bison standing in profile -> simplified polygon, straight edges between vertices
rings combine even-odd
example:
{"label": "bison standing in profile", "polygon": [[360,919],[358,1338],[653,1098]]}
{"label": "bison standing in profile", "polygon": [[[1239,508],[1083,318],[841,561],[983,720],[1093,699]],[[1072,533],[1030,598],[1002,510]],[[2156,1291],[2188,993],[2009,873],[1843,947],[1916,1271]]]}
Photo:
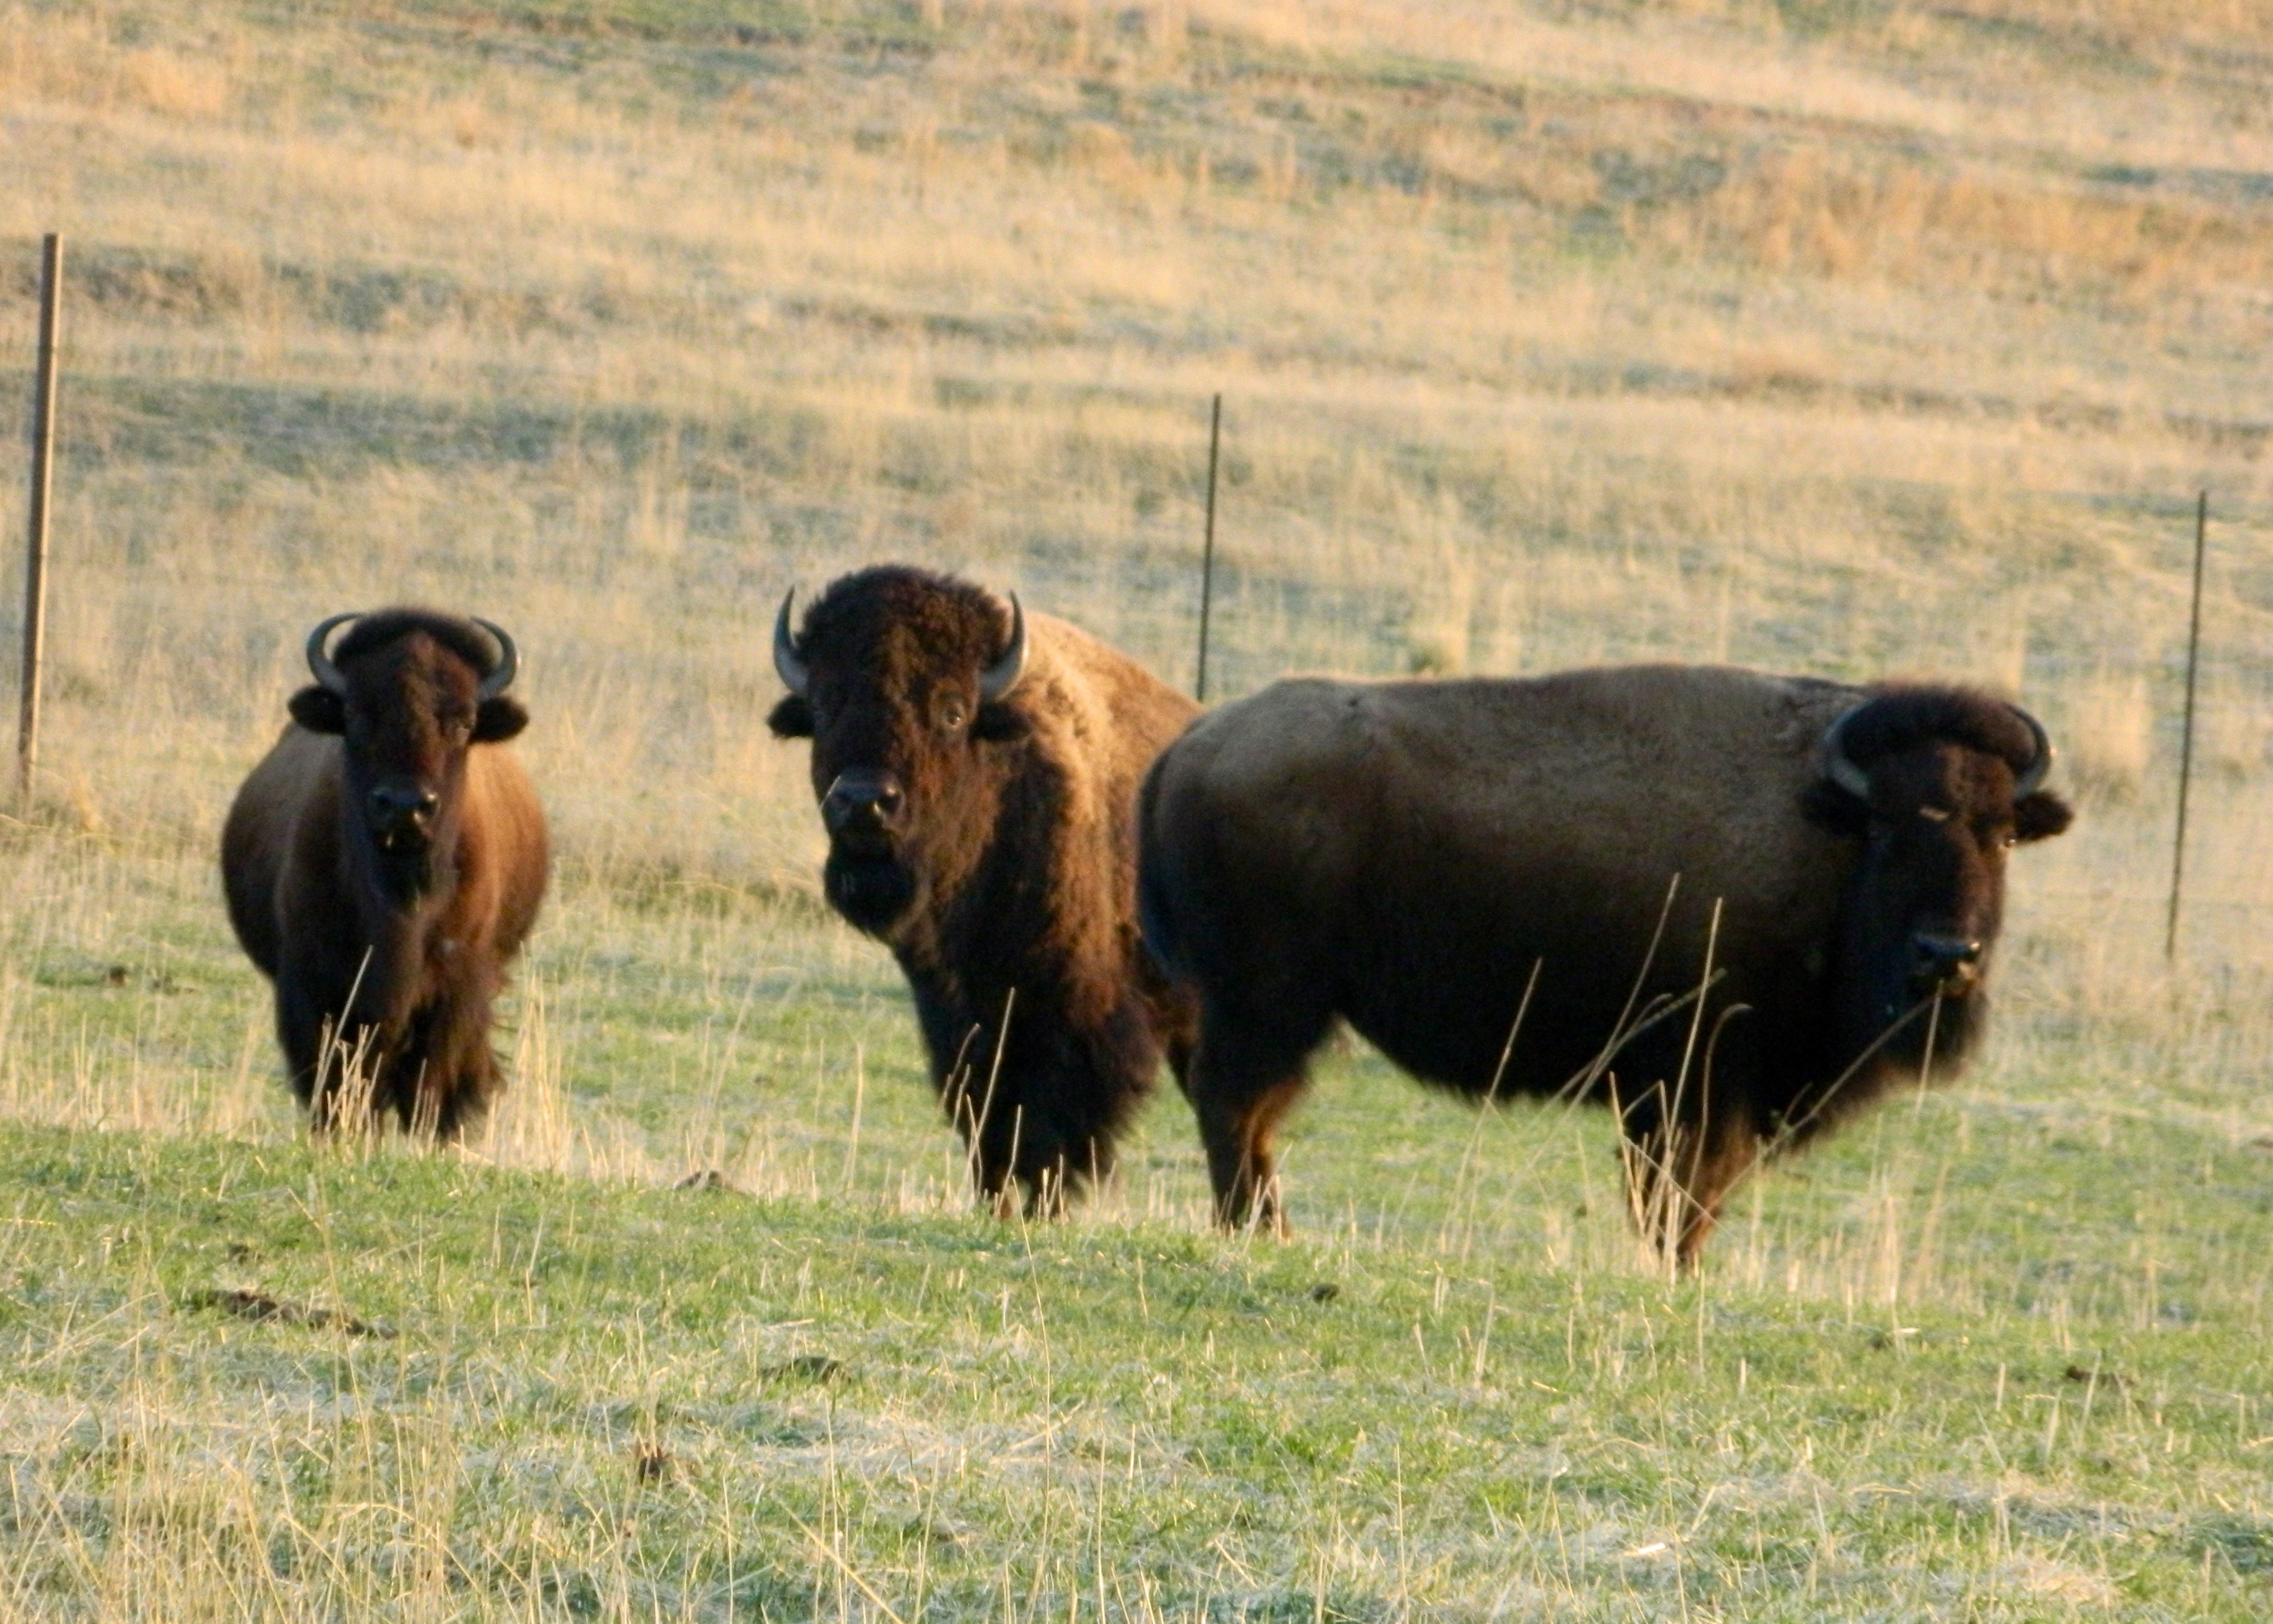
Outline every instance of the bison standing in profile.
{"label": "bison standing in profile", "polygon": [[[371,1084],[370,1110],[393,1109],[404,1127],[453,1140],[482,1114],[499,1083],[489,1034],[492,1003],[540,906],[549,867],[545,822],[530,782],[505,743],[523,730],[529,715],[506,692],[519,667],[514,641],[497,626],[410,608],[326,618],[308,638],[307,661],[317,680],[289,701],[292,722],[235,797],[222,835],[222,877],[231,920],[243,947],[275,985],[278,1030],[295,1090],[319,1134],[362,1114],[364,1104],[346,1088],[350,1068]],[[327,653],[331,632],[349,621],[353,625]]]}
{"label": "bison standing in profile", "polygon": [[912,991],[934,1086],[970,1149],[978,1188],[1001,1208],[1016,1183],[1028,1211],[1057,1211],[1069,1189],[1110,1169],[1116,1134],[1151,1087],[1164,1051],[1181,1075],[1190,1039],[1192,1012],[1144,955],[1136,928],[1134,796],[1144,770],[1197,709],[1130,660],[1064,622],[1003,604],[970,583],[912,568],[884,565],[842,577],[810,605],[795,635],[787,596],[775,625],[774,663],[789,692],[769,718],[777,737],[812,738],[811,777],[830,844],[822,879],[828,901],[847,921],[889,946]]}
{"label": "bison standing in profile", "polygon": [[2007,848],[2060,833],[2070,810],[2042,786],[2053,752],[2041,726],[2018,708],[1957,687],[1853,687],[1722,669],[1648,665],[1516,680],[1283,683],[1206,716],[1161,756],[1143,789],[1141,889],[1146,943],[1200,1001],[1202,1027],[1189,1080],[1222,1223],[1279,1224],[1273,1131],[1306,1087],[1308,1059],[1339,1016],[1420,1079],[1477,1097],[1516,1093],[1600,1099],[1619,1116],[1634,1210],[1651,1237],[1692,1262],[1732,1186],[1764,1150],[1801,1142],[1902,1078],[1951,1077],[1982,1041],[1990,957],[2001,924]]}

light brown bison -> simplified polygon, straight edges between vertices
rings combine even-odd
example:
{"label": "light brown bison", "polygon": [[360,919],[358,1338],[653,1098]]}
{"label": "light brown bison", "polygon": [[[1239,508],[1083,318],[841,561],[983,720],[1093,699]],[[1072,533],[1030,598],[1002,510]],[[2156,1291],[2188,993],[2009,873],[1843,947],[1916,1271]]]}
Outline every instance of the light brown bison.
{"label": "light brown bison", "polygon": [[[549,869],[545,823],[532,785],[506,743],[526,727],[527,711],[506,692],[519,668],[514,643],[497,626],[412,608],[329,617],[309,636],[306,659],[318,681],[289,700],[291,723],[238,792],[223,831],[221,863],[230,918],[244,950],[275,985],[278,1030],[294,1089],[319,1134],[343,1116],[347,1060],[359,1051],[373,1110],[393,1109],[404,1127],[454,1139],[483,1112],[499,1084],[489,1035],[491,1005],[540,906]],[[334,629],[352,622],[334,649],[326,650]]]}
{"label": "light brown bison", "polygon": [[774,632],[776,668],[789,692],[770,717],[777,736],[811,737],[811,777],[830,844],[822,879],[829,902],[849,922],[889,946],[912,991],[935,1088],[970,1149],[979,1190],[1001,1206],[1018,1185],[1029,1210],[1056,1210],[1069,1189],[1111,1167],[1115,1135],[1152,1086],[1164,1050],[1180,1074],[1191,1031],[1190,1005],[1172,993],[1140,947],[1134,917],[1134,791],[1151,760],[1197,709],[1125,656],[1064,622],[1003,604],[971,584],[917,569],[882,565],[838,579],[808,608],[796,633],[785,596]]}
{"label": "light brown bison", "polygon": [[2041,786],[2053,753],[2041,727],[2018,708],[1960,688],[1861,688],[1721,669],[1647,665],[1515,680],[1358,683],[1295,679],[1209,715],[1162,755],[1142,792],[1142,893],[1146,943],[1201,1002],[1201,1035],[1189,1079],[1223,1224],[1280,1223],[1272,1156],[1273,1130],[1306,1087],[1308,1058],[1339,1016],[1420,1079],[1475,1096],[1523,1093],[1601,1099],[1620,1116],[1635,1212],[1655,1239],[1693,1261],[1729,1188],[1764,1149],[1803,1141],[1902,1077],[1953,1076],[1981,1041],[1990,956],[2001,923],[2007,847],[2062,831],[2070,811]]}

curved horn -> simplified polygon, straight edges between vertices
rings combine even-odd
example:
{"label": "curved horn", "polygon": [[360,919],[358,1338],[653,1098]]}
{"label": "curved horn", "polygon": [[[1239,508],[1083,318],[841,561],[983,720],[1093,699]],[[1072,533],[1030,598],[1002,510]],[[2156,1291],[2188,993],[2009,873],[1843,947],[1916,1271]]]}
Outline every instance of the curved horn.
{"label": "curved horn", "polygon": [[994,702],[1006,696],[1017,684],[1023,676],[1028,650],[1023,612],[1016,593],[1008,594],[1012,610],[1012,625],[1009,644],[999,660],[981,674],[979,688],[981,703]]}
{"label": "curved horn", "polygon": [[514,640],[500,627],[491,621],[476,617],[474,622],[489,633],[497,643],[499,653],[497,663],[483,679],[477,690],[476,701],[483,701],[502,693],[511,685],[518,672],[519,656]]}
{"label": "curved horn", "polygon": [[773,659],[776,670],[785,686],[794,697],[807,698],[810,681],[809,669],[797,653],[791,626],[791,606],[795,590],[793,587],[784,595],[776,623],[773,642]]}
{"label": "curved horn", "polygon": [[1865,701],[1843,713],[1833,722],[1823,737],[1821,746],[1825,773],[1837,787],[1866,802],[1871,793],[1868,775],[1847,755],[1842,739],[1843,728],[1870,702]]}
{"label": "curved horn", "polygon": [[349,611],[327,617],[317,625],[309,636],[306,645],[306,659],[311,671],[322,687],[334,693],[344,695],[347,691],[345,679],[326,653],[327,640],[333,630],[341,625],[360,618],[363,611]]}
{"label": "curved horn", "polygon": [[2016,801],[2033,794],[2042,785],[2052,765],[2056,752],[2045,730],[2033,715],[2016,705],[2008,705],[2008,708],[2027,726],[2033,737],[2037,751],[2031,762],[2016,775],[2014,797]]}

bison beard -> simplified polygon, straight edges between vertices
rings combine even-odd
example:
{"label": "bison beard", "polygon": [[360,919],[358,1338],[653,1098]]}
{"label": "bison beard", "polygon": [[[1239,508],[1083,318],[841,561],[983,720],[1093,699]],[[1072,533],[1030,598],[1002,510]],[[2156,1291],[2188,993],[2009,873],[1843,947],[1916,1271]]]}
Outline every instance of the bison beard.
{"label": "bison beard", "polygon": [[831,843],[821,877],[825,896],[842,917],[888,945],[908,980],[941,1105],[968,1146],[978,1190],[1000,1206],[1021,1191],[1028,1211],[1058,1211],[1070,1189],[1110,1169],[1121,1128],[1150,1089],[1164,1051],[1181,1074],[1193,1020],[1189,1004],[1171,992],[1137,946],[1134,918],[1134,792],[1143,770],[1197,708],[1123,656],[1063,622],[1009,608],[969,583],[905,566],[879,566],[837,580],[810,606],[795,634],[785,599],[775,631],[775,664],[789,692],[770,718],[778,737],[812,739],[812,783]]}
{"label": "bison beard", "polygon": [[918,889],[914,873],[891,857],[864,856],[833,850],[824,864],[823,887],[829,903],[850,923],[871,935],[881,935],[913,905]]}
{"label": "bison beard", "polygon": [[[494,626],[422,610],[397,610],[327,620],[309,638],[308,661],[319,681],[291,699],[293,722],[238,791],[223,833],[222,872],[232,924],[249,956],[275,984],[278,1029],[293,1086],[317,1132],[390,1108],[403,1126],[452,1139],[483,1113],[499,1082],[488,1035],[492,1002],[540,905],[548,867],[544,824],[531,786],[503,744],[526,725],[526,712],[505,692],[518,664],[512,640]],[[345,1094],[351,1066],[371,1088],[368,1104]],[[325,647],[334,626],[355,621],[332,654]]]}
{"label": "bison beard", "polygon": [[2001,919],[2005,846],[2059,833],[2068,809],[2039,788],[2051,748],[2024,713],[1963,689],[1850,687],[1710,668],[1639,667],[1518,681],[1378,684],[1287,682],[1205,717],[1161,756],[1142,790],[1140,889],[1146,944],[1203,1007],[1189,1086],[1223,1224],[1281,1224],[1272,1146],[1278,1124],[1307,1087],[1309,1057],[1339,1017],[1422,1081],[1473,1096],[1518,1092],[1602,1101],[1620,1119],[1635,1212],[1654,1239],[1693,1261],[1729,1188],[1764,1152],[1807,1141],[1902,1077],[1955,1075],[1984,1031],[1986,971]]}

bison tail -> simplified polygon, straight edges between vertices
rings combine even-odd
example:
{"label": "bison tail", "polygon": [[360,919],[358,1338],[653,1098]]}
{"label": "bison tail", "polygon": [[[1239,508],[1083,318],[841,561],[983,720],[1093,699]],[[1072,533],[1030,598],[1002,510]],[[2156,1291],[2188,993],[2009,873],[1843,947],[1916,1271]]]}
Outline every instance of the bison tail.
{"label": "bison tail", "polygon": [[1178,959],[1178,946],[1171,925],[1172,888],[1167,857],[1158,827],[1162,761],[1156,761],[1144,781],[1139,796],[1138,816],[1137,913],[1140,935],[1144,948],[1165,976],[1174,982],[1183,979],[1183,971]]}

